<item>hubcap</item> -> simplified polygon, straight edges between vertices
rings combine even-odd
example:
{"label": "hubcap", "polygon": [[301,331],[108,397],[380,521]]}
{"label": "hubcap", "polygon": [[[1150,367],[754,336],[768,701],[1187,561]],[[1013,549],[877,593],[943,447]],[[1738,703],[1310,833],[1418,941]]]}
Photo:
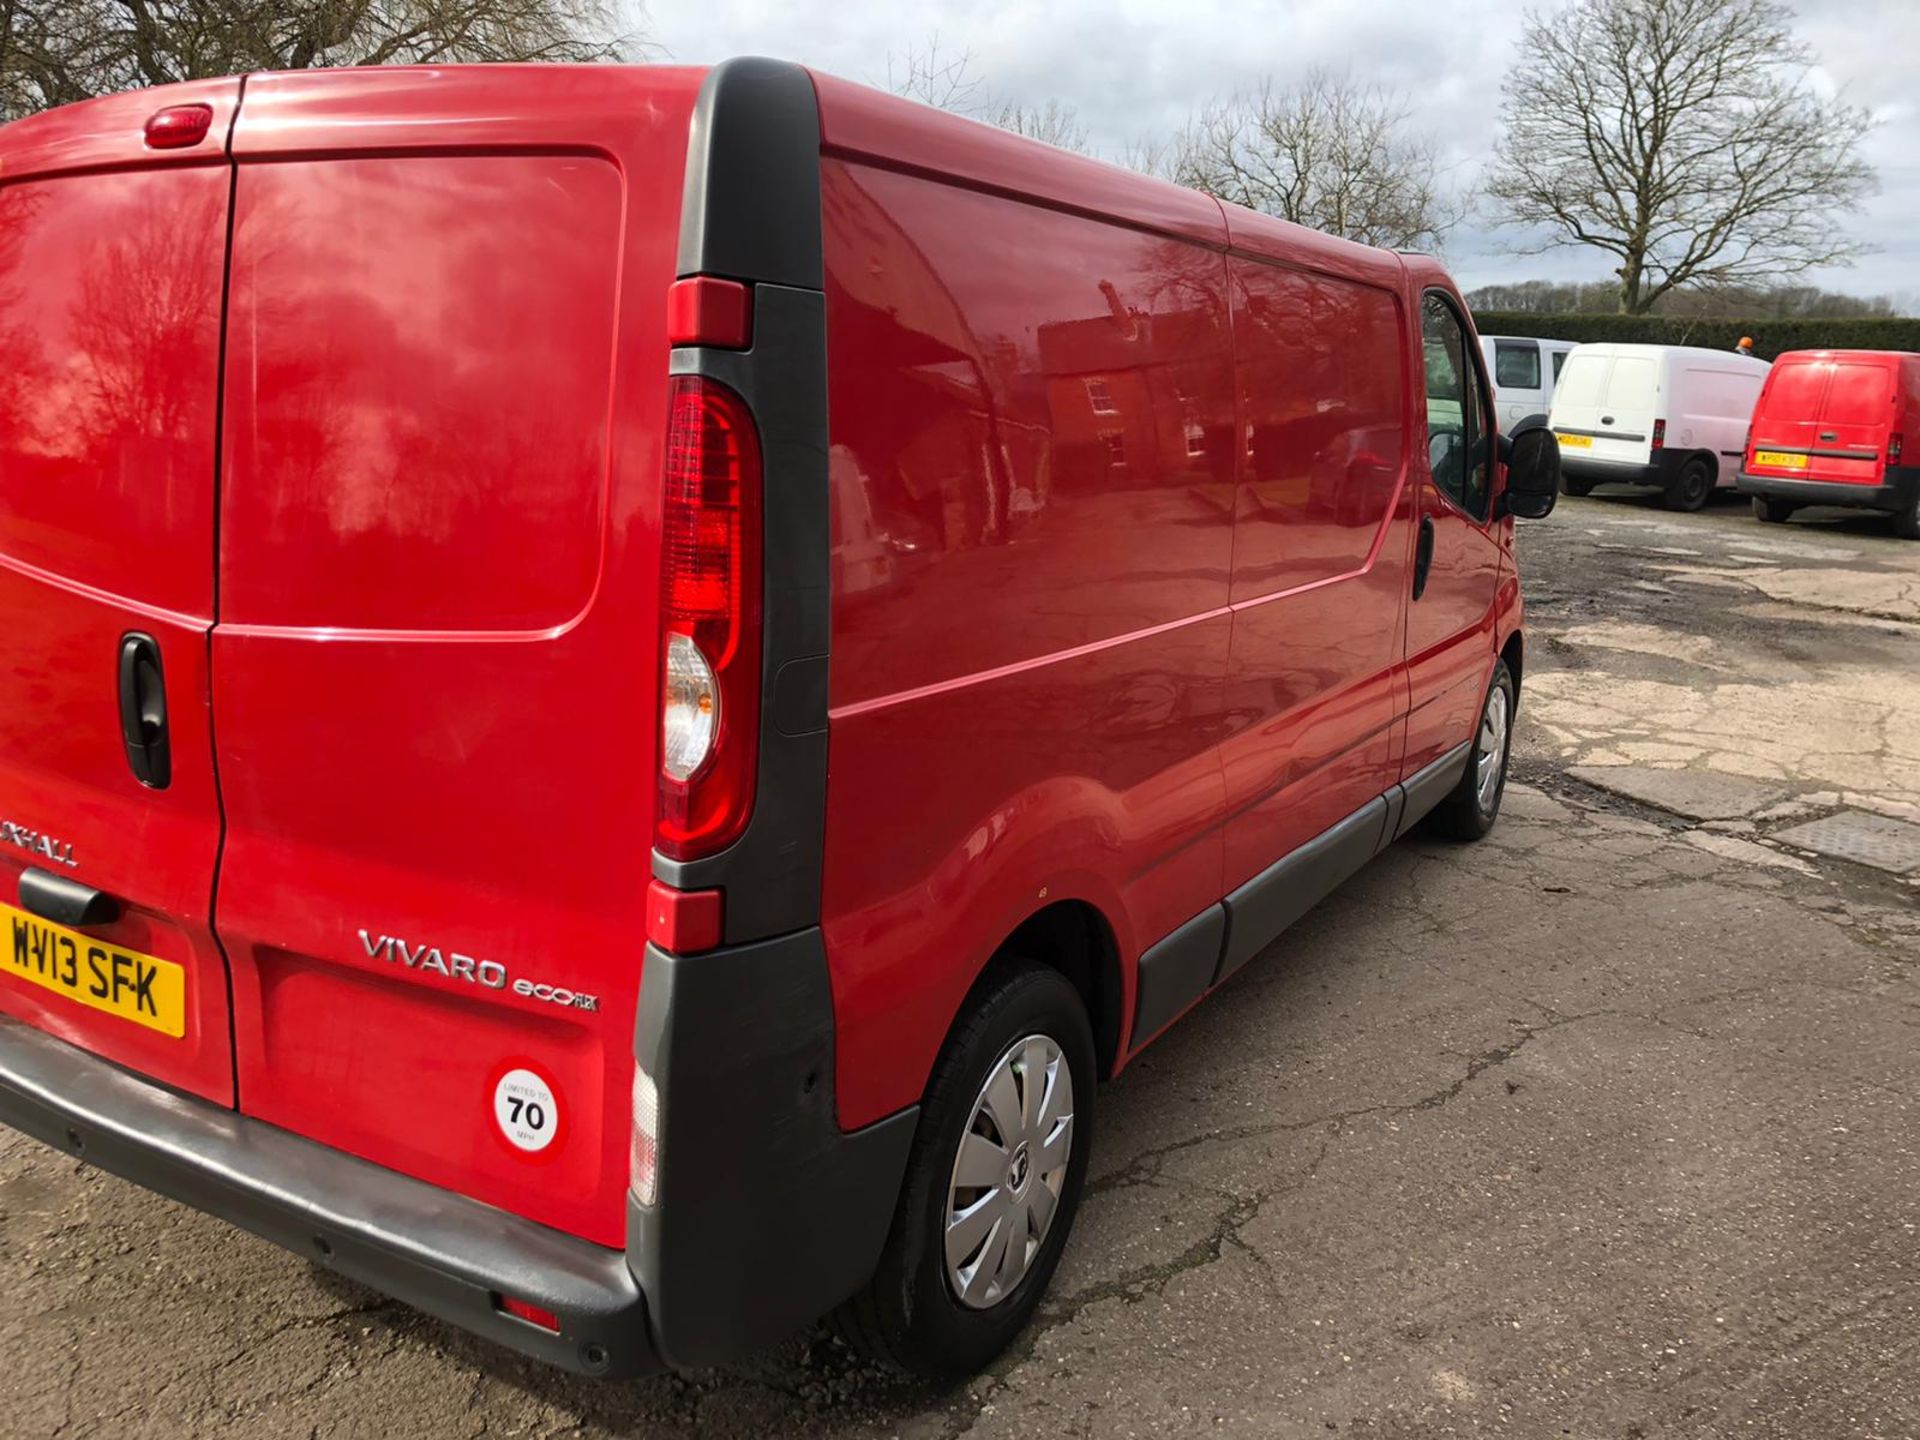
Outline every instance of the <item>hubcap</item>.
{"label": "hubcap", "polygon": [[945,1222],[944,1251],[949,1284],[958,1301],[972,1309],[994,1306],[1019,1284],[1044,1242],[1056,1214],[1072,1149],[1073,1091],[1071,1072],[1059,1046],[1047,1036],[1036,1034],[1017,1040],[997,1061],[975,1101],[953,1165]]}
{"label": "hubcap", "polygon": [[1496,686],[1489,695],[1479,733],[1475,759],[1477,799],[1482,813],[1490,812],[1497,793],[1505,759],[1510,713],[1508,694],[1504,687]]}

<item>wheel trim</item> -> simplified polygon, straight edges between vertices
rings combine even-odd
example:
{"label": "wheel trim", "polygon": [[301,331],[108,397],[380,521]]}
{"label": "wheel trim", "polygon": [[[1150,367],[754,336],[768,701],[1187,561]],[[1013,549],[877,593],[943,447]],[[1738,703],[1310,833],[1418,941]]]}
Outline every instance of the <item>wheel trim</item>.
{"label": "wheel trim", "polygon": [[1047,1035],[1032,1034],[1013,1042],[993,1066],[976,1099],[953,1161],[944,1219],[943,1254],[948,1283],[956,1299],[968,1308],[985,1309],[998,1303],[1020,1284],[1045,1241],[1057,1212],[1072,1150],[1073,1088],[1071,1070],[1059,1045]]}
{"label": "wheel trim", "polygon": [[1497,793],[1504,767],[1511,713],[1510,701],[1505,686],[1495,685],[1489,694],[1478,735],[1475,754],[1477,803],[1483,813],[1490,813]]}

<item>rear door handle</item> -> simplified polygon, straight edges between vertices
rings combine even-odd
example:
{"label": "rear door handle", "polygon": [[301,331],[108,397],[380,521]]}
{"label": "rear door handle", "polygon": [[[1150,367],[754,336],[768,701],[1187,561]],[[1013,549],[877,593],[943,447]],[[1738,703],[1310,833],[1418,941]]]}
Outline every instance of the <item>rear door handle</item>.
{"label": "rear door handle", "polygon": [[150,789],[166,789],[170,783],[171,775],[166,694],[160,648],[151,635],[132,631],[122,637],[118,662],[120,719],[128,761],[135,778]]}
{"label": "rear door handle", "polygon": [[18,895],[21,907],[51,922],[73,926],[95,926],[111,923],[118,916],[119,906],[112,896],[74,880],[55,875],[35,867],[28,867],[22,872],[18,884]]}
{"label": "rear door handle", "polygon": [[1412,599],[1420,600],[1425,588],[1434,552],[1434,526],[1431,517],[1423,517],[1420,523],[1413,576]]}

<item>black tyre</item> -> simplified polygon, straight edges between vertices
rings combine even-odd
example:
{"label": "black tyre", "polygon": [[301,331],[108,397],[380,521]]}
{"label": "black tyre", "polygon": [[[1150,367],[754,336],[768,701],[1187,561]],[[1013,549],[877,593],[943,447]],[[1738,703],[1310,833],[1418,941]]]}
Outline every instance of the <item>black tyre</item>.
{"label": "black tyre", "polygon": [[1037,1308],[1066,1244],[1083,1187],[1091,1148],[1095,1057],[1089,1020],[1079,993],[1059,972],[1018,960],[991,970],[973,993],[933,1069],[895,1218],[874,1279],[835,1315],[835,1326],[852,1347],[876,1361],[916,1374],[935,1377],[975,1373],[1011,1342]]}
{"label": "black tyre", "polygon": [[1911,540],[1920,540],[1920,488],[1916,488],[1903,509],[1895,513],[1893,519],[1894,533],[1900,538]]}
{"label": "black tyre", "polygon": [[1465,772],[1452,792],[1427,816],[1426,829],[1442,838],[1465,841],[1477,840],[1490,832],[1497,818],[1506,780],[1513,725],[1517,712],[1517,694],[1511,674],[1503,659],[1497,660],[1485,697]]}
{"label": "black tyre", "polygon": [[1787,522],[1797,507],[1788,501],[1762,496],[1753,496],[1752,501],[1752,508],[1755,518],[1763,522],[1777,524]]}
{"label": "black tyre", "polygon": [[1594,482],[1590,480],[1568,478],[1563,475],[1562,488],[1565,494],[1575,497],[1586,497],[1591,493],[1594,487]]}
{"label": "black tyre", "polygon": [[1717,473],[1712,461],[1703,456],[1694,456],[1683,464],[1678,473],[1669,480],[1663,493],[1663,505],[1668,510],[1688,512],[1697,511],[1704,507],[1711,495],[1717,479]]}

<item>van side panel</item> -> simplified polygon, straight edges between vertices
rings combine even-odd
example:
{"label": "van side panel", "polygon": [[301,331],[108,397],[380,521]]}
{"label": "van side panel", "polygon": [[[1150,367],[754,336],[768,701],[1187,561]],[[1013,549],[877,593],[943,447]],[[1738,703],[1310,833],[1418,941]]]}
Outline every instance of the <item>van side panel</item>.
{"label": "van side panel", "polygon": [[[632,1051],[654,804],[659,495],[667,365],[665,300],[674,265],[693,71],[477,70],[268,77],[251,87],[239,126],[220,566],[224,606],[213,644],[214,712],[229,826],[216,921],[233,957],[240,1107],[250,1116],[605,1245],[623,1240]],[[555,1092],[552,1139],[519,1149],[495,1122],[495,1087],[511,1069],[530,1069]]]}
{"label": "van side panel", "polygon": [[[181,1035],[92,1008],[27,978],[37,967],[26,922],[0,920],[0,1011],[179,1089],[225,1105],[233,1101],[227,974],[209,925],[220,824],[208,724],[207,631],[214,615],[215,411],[230,167],[222,145],[241,87],[231,79],[110,97],[15,122],[0,138],[0,667],[9,687],[0,715],[0,902],[16,907],[20,873],[30,866],[106,893],[121,912],[113,923],[87,928],[93,940],[181,965]],[[129,632],[152,637],[162,668],[171,774],[164,788],[145,788],[131,770],[119,713],[119,654]],[[209,138],[189,151],[148,152],[140,139],[145,118],[169,104],[207,104],[215,114]],[[89,957],[75,951],[70,979],[82,977]]]}
{"label": "van side panel", "polygon": [[1402,628],[1414,521],[1407,460],[1409,370],[1404,309],[1395,291],[1359,280],[1235,256],[1229,259],[1242,435],[1232,587],[1234,614],[1227,706],[1235,729],[1222,748],[1228,794],[1226,885],[1233,888],[1387,791],[1400,777],[1404,691]]}
{"label": "van side panel", "polygon": [[[833,155],[822,164],[829,344],[833,573],[830,773],[823,914],[835,994],[839,1117],[852,1128],[917,1100],[952,1017],[981,967],[1021,920],[1051,902],[1086,900],[1112,922],[1132,1011],[1132,959],[1222,896],[1220,735],[1224,732],[1234,467],[1234,406],[1225,264],[1216,248]],[[823,117],[832,140],[834,89],[822,83]]]}

